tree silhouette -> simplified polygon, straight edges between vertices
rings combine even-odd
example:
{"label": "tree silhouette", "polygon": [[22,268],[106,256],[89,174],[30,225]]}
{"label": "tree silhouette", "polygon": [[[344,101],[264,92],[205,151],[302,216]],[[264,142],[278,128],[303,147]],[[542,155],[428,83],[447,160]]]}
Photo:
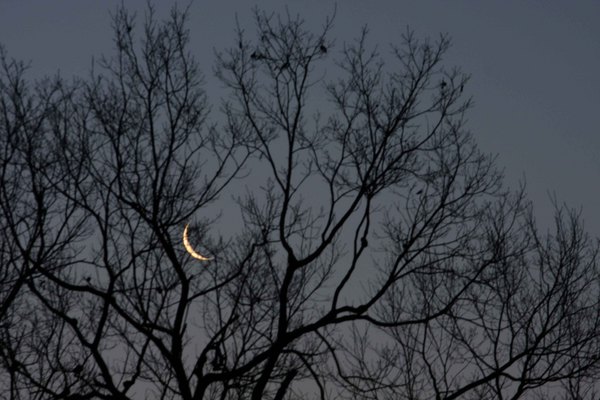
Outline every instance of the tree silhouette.
{"label": "tree silhouette", "polygon": [[[319,33],[309,31],[300,17],[276,17],[256,10],[256,41],[238,29],[234,47],[217,54],[216,75],[229,91],[213,124],[201,74],[190,50],[185,11],[173,10],[168,20],[158,21],[150,7],[139,42],[134,18],[123,7],[114,14],[115,55],[96,64],[88,77],[68,83],[58,77],[31,84],[25,78],[26,67],[1,52],[0,103],[1,240],[0,377],[6,399],[128,398],[239,399],[353,398],[358,399],[484,399],[551,398],[572,399],[595,398],[594,385],[600,366],[600,324],[598,246],[583,230],[580,215],[556,203],[555,232],[540,233],[523,189],[506,189],[492,157],[480,152],[465,125],[465,113],[472,103],[462,95],[468,76],[442,65],[449,39],[419,40],[408,30],[387,60],[369,47],[366,28],[356,41],[337,49],[329,36],[332,24],[328,18]],[[234,235],[220,236],[212,229],[219,217],[211,212],[230,195],[242,216]],[[214,259],[206,263],[190,257],[182,246],[182,231],[189,222],[192,241],[200,241]]]}

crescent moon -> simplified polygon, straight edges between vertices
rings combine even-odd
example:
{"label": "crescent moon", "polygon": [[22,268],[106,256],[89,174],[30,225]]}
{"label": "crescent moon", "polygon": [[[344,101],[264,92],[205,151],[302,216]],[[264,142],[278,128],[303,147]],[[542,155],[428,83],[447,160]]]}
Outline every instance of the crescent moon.
{"label": "crescent moon", "polygon": [[212,260],[212,257],[206,257],[199,253],[194,250],[190,243],[188,239],[188,228],[189,224],[186,224],[186,225],[183,232],[183,244],[187,252],[193,257],[199,260],[203,261],[207,261]]}

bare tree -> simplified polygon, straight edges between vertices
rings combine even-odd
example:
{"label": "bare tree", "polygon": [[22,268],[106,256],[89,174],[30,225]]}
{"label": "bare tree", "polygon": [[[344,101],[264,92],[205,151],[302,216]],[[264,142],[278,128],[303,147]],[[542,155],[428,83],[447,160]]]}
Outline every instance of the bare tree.
{"label": "bare tree", "polygon": [[[236,46],[217,55],[216,75],[229,91],[218,123],[211,123],[202,77],[188,48],[187,11],[173,10],[168,20],[158,21],[151,8],[141,29],[123,8],[114,13],[115,57],[102,59],[87,78],[69,84],[58,78],[27,88],[23,65],[9,61],[4,52],[0,103],[2,115],[1,265],[1,380],[9,389],[4,398],[83,398],[284,399],[307,398],[404,399],[518,399],[554,394],[563,399],[592,398],[600,360],[600,316],[597,244],[585,234],[579,215],[558,205],[554,234],[539,232],[524,191],[505,188],[493,158],[480,152],[465,125],[465,113],[472,103],[462,95],[468,76],[442,65],[449,38],[419,41],[407,30],[387,61],[369,46],[366,28],[356,41],[336,48],[330,37],[332,22],[328,18],[318,33],[309,32],[300,17],[255,13],[257,33],[250,37],[238,26]],[[211,228],[219,217],[207,215],[230,194],[243,217],[235,235],[220,238]],[[192,258],[181,245],[185,225],[191,225],[191,241],[213,257],[208,263]]]}
{"label": "bare tree", "polygon": [[[48,134],[58,121],[53,118],[55,110],[69,103],[70,92],[56,79],[46,79],[30,86],[25,78],[26,65],[8,58],[4,50],[0,48],[0,62],[2,69],[0,80],[0,121],[2,132],[0,136],[0,173],[2,177],[0,193],[0,354],[3,370],[8,373],[2,375],[3,397],[18,398],[20,394],[37,392],[36,385],[43,386],[56,376],[61,370],[46,371],[44,362],[48,349],[44,340],[45,334],[56,335],[65,325],[59,320],[47,320],[43,304],[35,300],[36,295],[43,299],[49,293],[50,283],[45,279],[59,273],[73,261],[74,242],[83,228],[85,216],[72,202],[64,198],[51,182],[62,180],[61,171],[53,143]],[[67,191],[72,189],[66,181],[63,186]]]}

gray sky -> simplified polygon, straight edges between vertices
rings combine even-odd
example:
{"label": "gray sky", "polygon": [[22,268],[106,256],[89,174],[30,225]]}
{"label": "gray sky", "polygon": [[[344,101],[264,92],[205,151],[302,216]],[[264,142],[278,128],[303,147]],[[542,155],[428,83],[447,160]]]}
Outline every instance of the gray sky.
{"label": "gray sky", "polygon": [[[582,207],[587,229],[592,235],[600,236],[600,48],[600,1],[397,1],[339,0],[332,38],[336,40],[337,48],[357,36],[362,25],[368,24],[371,31],[371,42],[380,44],[382,51],[409,26],[421,37],[447,33],[453,38],[453,46],[446,59],[446,65],[456,65],[473,77],[465,91],[474,96],[475,106],[469,114],[469,127],[484,151],[499,154],[498,165],[506,169],[507,183],[514,184],[524,177],[527,182],[529,197],[535,201],[538,218],[543,221],[551,217],[549,191],[574,208]],[[112,40],[109,14],[122,0],[50,0],[0,0],[0,40],[11,57],[32,62],[34,75],[51,74],[60,69],[62,76],[85,75],[93,55],[111,54]],[[233,44],[233,30],[236,12],[241,23],[253,32],[250,15],[252,5],[257,4],[265,10],[284,11],[286,4],[292,13],[300,12],[312,26],[318,27],[334,8],[334,2],[320,0],[283,2],[271,0],[254,3],[240,0],[205,2],[196,0],[191,9],[192,50],[204,68],[208,84],[216,85],[212,74],[213,50]],[[126,6],[143,17],[145,0],[125,1]],[[164,15],[172,2],[158,3],[157,12]]]}

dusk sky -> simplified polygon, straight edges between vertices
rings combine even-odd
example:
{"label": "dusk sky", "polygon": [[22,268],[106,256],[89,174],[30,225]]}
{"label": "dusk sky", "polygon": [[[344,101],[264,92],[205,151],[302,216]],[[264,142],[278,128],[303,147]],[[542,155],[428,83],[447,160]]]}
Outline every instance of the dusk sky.
{"label": "dusk sky", "polygon": [[[600,1],[505,1],[487,2],[465,1],[369,1],[347,0],[338,2],[332,38],[335,42],[334,54],[359,34],[362,25],[367,25],[371,32],[370,40],[385,54],[389,43],[397,43],[401,33],[409,26],[419,38],[446,33],[452,38],[453,45],[446,58],[445,66],[458,66],[472,77],[465,91],[474,98],[474,107],[468,115],[469,125],[483,151],[498,154],[498,165],[506,171],[507,184],[513,185],[525,178],[529,196],[535,203],[537,214],[542,223],[551,217],[549,192],[572,207],[582,208],[587,230],[594,236],[600,236],[600,72]],[[88,0],[34,1],[0,0],[0,43],[4,45],[10,57],[32,62],[31,76],[37,77],[59,71],[63,77],[82,76],[89,70],[92,56],[111,55],[113,46],[109,12],[114,10],[122,1],[92,1]],[[336,6],[332,1],[304,1],[284,2],[270,0],[257,3],[243,1],[193,2],[190,12],[191,48],[203,67],[209,94],[218,92],[219,84],[213,76],[214,49],[223,49],[234,44],[233,33],[236,15],[249,34],[254,32],[251,15],[253,5],[276,12],[285,12],[286,5],[292,14],[300,13],[310,26],[319,27]],[[138,12],[139,22],[143,19],[146,1],[124,1],[127,8]],[[172,3],[162,1],[156,6],[159,16],[165,15]]]}
{"label": "dusk sky", "polygon": [[[277,399],[398,398],[540,398],[599,398],[600,284],[598,253],[600,241],[600,1],[278,0],[251,1],[155,0],[155,19],[143,29],[149,0],[0,0],[0,44],[3,55],[31,65],[24,78],[31,91],[21,89],[20,80],[2,70],[0,223],[0,384],[25,398],[87,398]],[[45,103],[34,85],[48,76],[63,78],[47,92],[61,99]],[[163,25],[174,5],[186,11],[190,43],[178,22]],[[497,191],[498,175],[472,146],[468,135],[504,174],[505,191]],[[564,213],[556,230],[553,201],[581,212],[580,219]],[[529,223],[529,208],[515,196],[523,182],[538,225]],[[461,104],[474,100],[463,125]],[[365,46],[355,44],[365,26],[369,32]],[[38,107],[21,113],[21,98]],[[580,220],[591,241],[580,238]],[[408,31],[415,33],[408,47],[403,39]]]}

